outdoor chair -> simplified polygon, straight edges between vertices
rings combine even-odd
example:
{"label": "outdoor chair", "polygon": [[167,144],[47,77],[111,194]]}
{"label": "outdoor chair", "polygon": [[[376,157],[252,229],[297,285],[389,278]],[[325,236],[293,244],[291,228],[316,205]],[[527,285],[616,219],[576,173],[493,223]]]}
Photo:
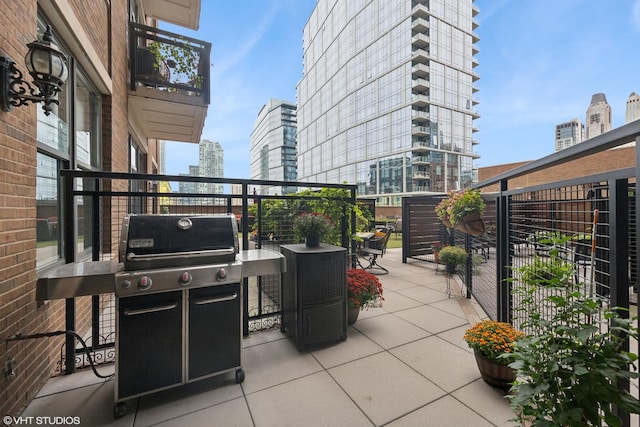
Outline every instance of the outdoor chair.
{"label": "outdoor chair", "polygon": [[359,248],[358,255],[359,258],[363,258],[368,264],[363,267],[358,259],[358,264],[365,270],[371,270],[372,273],[377,274],[387,274],[388,270],[384,267],[379,265],[377,262],[378,257],[382,258],[386,250],[388,242],[392,232],[390,228],[383,228],[377,232],[374,236],[369,239],[365,240],[363,246]]}

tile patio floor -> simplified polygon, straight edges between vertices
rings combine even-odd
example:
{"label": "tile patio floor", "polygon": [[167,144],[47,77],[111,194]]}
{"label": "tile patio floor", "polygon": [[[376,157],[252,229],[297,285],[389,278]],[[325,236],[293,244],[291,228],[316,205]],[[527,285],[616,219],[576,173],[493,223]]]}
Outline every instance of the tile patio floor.
{"label": "tile patio floor", "polygon": [[[401,263],[401,249],[390,249],[378,263],[390,269],[389,275],[379,276],[384,286],[385,307],[361,312],[358,321],[349,329],[347,341],[300,352],[278,329],[250,334],[243,342],[242,364],[247,377],[241,385],[235,383],[233,374],[227,374],[128,401],[128,414],[114,421],[112,414],[115,381],[98,379],[90,370],[50,379],[21,416],[78,416],[82,426],[110,425],[115,426],[317,426],[466,426],[471,427],[516,425],[508,421],[513,415],[501,391],[485,384],[480,377],[473,355],[462,338],[466,327],[485,315],[476,303],[461,296],[459,287],[454,284],[451,299],[446,295],[446,280],[442,273],[437,273],[433,264],[411,260],[406,264]],[[113,365],[98,367],[101,373],[113,373]]]}

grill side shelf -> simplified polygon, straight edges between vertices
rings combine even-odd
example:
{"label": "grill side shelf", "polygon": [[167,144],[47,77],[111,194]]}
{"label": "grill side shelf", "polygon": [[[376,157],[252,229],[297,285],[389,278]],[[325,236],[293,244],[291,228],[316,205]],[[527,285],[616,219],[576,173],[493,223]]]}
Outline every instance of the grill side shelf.
{"label": "grill side shelf", "polygon": [[97,261],[77,262],[66,264],[49,272],[37,280],[36,291],[36,300],[41,301],[48,300],[72,298],[80,296],[88,296],[114,292],[114,278],[116,273],[122,269],[122,265],[115,260],[111,261]]}

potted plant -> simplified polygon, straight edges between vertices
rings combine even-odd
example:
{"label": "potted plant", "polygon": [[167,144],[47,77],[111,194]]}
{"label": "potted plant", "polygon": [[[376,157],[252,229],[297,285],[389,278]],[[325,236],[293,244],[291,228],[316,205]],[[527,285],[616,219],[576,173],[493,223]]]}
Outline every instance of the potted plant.
{"label": "potted plant", "polygon": [[431,244],[431,248],[434,255],[434,261],[438,264],[440,263],[440,259],[439,254],[440,250],[445,246],[445,244],[441,242],[434,242]]}
{"label": "potted plant", "polygon": [[[638,376],[633,370],[638,356],[625,348],[627,340],[638,341],[637,317],[629,318],[628,309],[607,306],[607,300],[584,289],[583,285],[570,282],[551,287],[545,292],[541,292],[537,282],[522,272],[522,267],[515,270],[520,273],[513,287],[514,299],[519,302],[514,308],[514,319],[528,335],[514,343],[510,366],[519,373],[509,397],[518,421],[535,425],[572,425],[579,426],[622,425],[613,406],[630,413],[640,413],[640,400],[618,387],[618,383]],[[550,242],[555,246],[561,246],[571,239],[566,237]],[[558,249],[550,251],[551,261],[558,260],[559,254]]]}
{"label": "potted plant", "polygon": [[481,217],[484,213],[486,206],[478,190],[467,189],[462,191],[453,191],[436,206],[435,210],[438,217],[445,225],[449,224],[459,230],[472,235],[479,235],[483,233],[485,229],[483,221]]}
{"label": "potted plant", "polygon": [[439,251],[439,255],[440,261],[446,265],[446,271],[449,273],[455,273],[458,265],[462,265],[466,262],[468,258],[468,254],[465,250],[460,247],[456,246],[445,246]]}
{"label": "potted plant", "polygon": [[501,388],[506,391],[509,389],[516,378],[516,373],[512,368],[508,366],[509,362],[507,355],[512,352],[515,342],[525,336],[523,332],[516,330],[510,323],[488,320],[484,320],[469,328],[465,333],[463,338],[474,352],[475,358],[482,377],[485,382],[493,386]]}
{"label": "potted plant", "polygon": [[349,317],[349,324],[354,323],[358,316],[359,311],[363,309],[373,308],[382,306],[382,301],[384,301],[382,285],[377,276],[362,269],[349,269],[347,272],[347,301]]}
{"label": "potted plant", "polygon": [[329,217],[323,214],[315,212],[303,213],[298,215],[294,218],[293,225],[294,232],[299,241],[304,239],[307,247],[313,247],[318,246],[323,236],[329,232],[333,225],[333,223]]}

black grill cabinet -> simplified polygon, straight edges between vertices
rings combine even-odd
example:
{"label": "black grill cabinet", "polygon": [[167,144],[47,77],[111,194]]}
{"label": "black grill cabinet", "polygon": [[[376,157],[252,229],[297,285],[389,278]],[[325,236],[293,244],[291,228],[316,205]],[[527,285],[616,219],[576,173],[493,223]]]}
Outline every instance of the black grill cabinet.
{"label": "black grill cabinet", "polygon": [[324,343],[346,339],[347,335],[346,248],[324,244],[310,248],[300,243],[299,245],[281,245],[281,252],[286,260],[287,270],[282,279],[282,332],[286,332],[295,342],[300,351],[307,345]]}

